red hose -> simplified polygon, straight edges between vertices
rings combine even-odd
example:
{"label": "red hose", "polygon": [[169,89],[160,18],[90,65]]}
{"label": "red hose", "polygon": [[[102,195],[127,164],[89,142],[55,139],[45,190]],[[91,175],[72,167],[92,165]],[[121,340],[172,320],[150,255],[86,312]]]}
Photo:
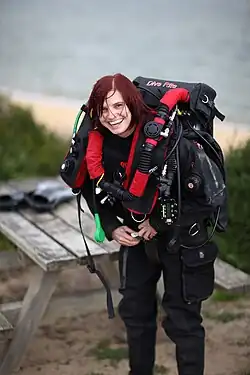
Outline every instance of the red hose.
{"label": "red hose", "polygon": [[188,102],[190,98],[189,91],[183,88],[176,88],[166,92],[162,98],[161,97],[160,103],[166,105],[168,108],[170,112],[178,102]]}

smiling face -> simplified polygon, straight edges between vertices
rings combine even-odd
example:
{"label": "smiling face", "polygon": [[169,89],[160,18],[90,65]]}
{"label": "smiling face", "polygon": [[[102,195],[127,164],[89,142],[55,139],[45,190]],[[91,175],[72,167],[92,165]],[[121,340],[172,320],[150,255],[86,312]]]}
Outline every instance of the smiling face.
{"label": "smiling face", "polygon": [[147,119],[152,116],[150,108],[146,106],[140,92],[131,80],[120,73],[112,75],[107,75],[100,78],[94,85],[87,104],[88,111],[92,121],[93,129],[97,129],[101,132],[104,127],[114,134],[120,137],[126,137],[133,133],[135,127]]}
{"label": "smiling face", "polygon": [[116,135],[121,137],[125,137],[129,135],[134,129],[129,129],[131,121],[132,116],[130,111],[123,98],[121,94],[118,90],[113,90],[108,92],[106,99],[104,101],[101,115],[99,117],[101,124],[111,132]]}

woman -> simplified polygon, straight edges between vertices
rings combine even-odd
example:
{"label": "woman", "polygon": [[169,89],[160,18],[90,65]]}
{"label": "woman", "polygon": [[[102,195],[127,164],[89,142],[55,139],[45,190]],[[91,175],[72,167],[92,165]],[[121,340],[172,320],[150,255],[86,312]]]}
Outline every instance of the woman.
{"label": "woman", "polygon": [[[154,367],[157,323],[156,322],[157,310],[156,287],[162,271],[165,287],[162,304],[167,316],[163,322],[163,327],[166,333],[176,346],[176,356],[179,375],[202,375],[204,371],[204,329],[202,325],[201,310],[201,301],[207,298],[212,293],[214,284],[214,275],[213,264],[217,254],[217,247],[211,242],[199,250],[200,255],[212,254],[203,271],[199,273],[199,267],[193,264],[184,275],[183,255],[181,247],[174,250],[170,248],[169,243],[173,235],[174,227],[161,226],[159,216],[159,206],[157,202],[153,209],[143,222],[138,223],[119,201],[115,201],[112,206],[107,202],[100,204],[103,197],[100,193],[96,198],[102,225],[108,240],[114,240],[120,245],[119,262],[121,281],[120,291],[122,299],[119,305],[119,313],[126,327],[129,352],[130,375],[152,375]],[[137,128],[153,118],[152,110],[145,105],[139,92],[128,78],[120,74],[112,76],[105,76],[98,80],[94,86],[88,101],[87,106],[93,120],[93,127],[103,135],[103,162],[106,180],[112,181],[118,172],[121,176],[126,170],[131,152],[131,145]],[[193,150],[188,148],[184,139],[180,143],[180,156],[181,176],[188,171],[194,159]],[[90,209],[94,213],[94,206],[92,189],[90,184],[85,182],[82,193]],[[201,220],[198,236],[194,236],[193,244],[200,244],[207,236],[207,231]],[[147,249],[152,242],[157,249],[158,262],[153,262],[147,254]],[[145,138],[142,127],[140,133],[140,137]],[[187,290],[192,299],[187,300]],[[183,228],[183,238],[187,234]],[[198,221],[194,217],[193,224]],[[122,223],[119,218],[124,219]]]}

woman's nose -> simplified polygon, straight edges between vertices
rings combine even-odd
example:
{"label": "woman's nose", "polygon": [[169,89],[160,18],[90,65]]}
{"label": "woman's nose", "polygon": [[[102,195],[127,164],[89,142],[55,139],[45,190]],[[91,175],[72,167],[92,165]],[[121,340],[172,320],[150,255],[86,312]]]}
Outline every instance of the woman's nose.
{"label": "woman's nose", "polygon": [[107,116],[108,120],[112,120],[118,116],[113,112],[109,110],[108,113],[108,114]]}

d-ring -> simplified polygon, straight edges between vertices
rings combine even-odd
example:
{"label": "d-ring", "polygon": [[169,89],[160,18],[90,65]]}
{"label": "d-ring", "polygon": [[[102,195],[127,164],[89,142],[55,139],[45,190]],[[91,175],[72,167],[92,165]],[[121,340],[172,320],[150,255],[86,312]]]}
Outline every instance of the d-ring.
{"label": "d-ring", "polygon": [[72,194],[75,196],[79,195],[81,191],[80,189],[72,189]]}
{"label": "d-ring", "polygon": [[209,99],[207,95],[205,94],[203,94],[205,98],[205,101],[203,98],[202,101],[205,105],[206,104],[209,102]]}
{"label": "d-ring", "polygon": [[188,232],[191,237],[192,235],[192,237],[199,233],[200,230],[199,225],[198,223],[194,223],[189,229],[189,232]]}
{"label": "d-ring", "polygon": [[133,213],[134,212],[131,212],[131,216],[135,222],[140,223],[142,223],[145,219],[147,215],[145,213],[143,219],[142,220],[138,220],[134,218]]}

